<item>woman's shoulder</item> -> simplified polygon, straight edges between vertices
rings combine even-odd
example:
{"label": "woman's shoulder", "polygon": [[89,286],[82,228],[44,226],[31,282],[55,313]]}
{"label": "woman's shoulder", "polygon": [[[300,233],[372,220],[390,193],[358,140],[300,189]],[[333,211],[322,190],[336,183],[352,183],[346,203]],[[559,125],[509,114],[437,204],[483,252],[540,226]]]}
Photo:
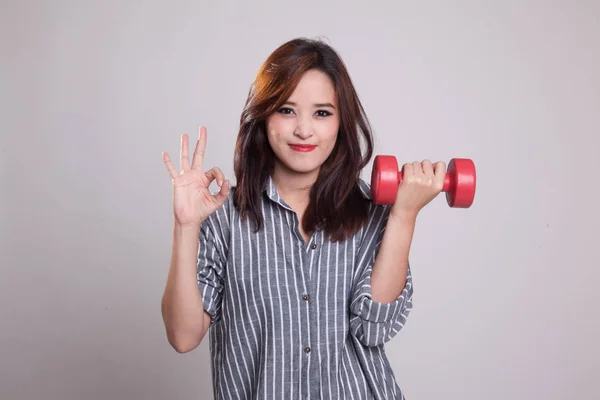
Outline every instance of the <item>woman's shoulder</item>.
{"label": "woman's shoulder", "polygon": [[369,214],[376,213],[387,212],[391,209],[391,205],[383,204],[377,204],[374,202],[371,190],[371,185],[369,184],[360,177],[358,184],[360,190],[362,195],[366,200],[368,204],[369,210]]}
{"label": "woman's shoulder", "polygon": [[366,182],[362,179],[359,179],[359,187],[362,195],[367,203],[367,207],[368,219],[364,227],[363,232],[365,234],[379,232],[383,224],[384,227],[389,215],[392,206],[387,204],[377,204],[374,202],[371,190],[371,185]]}
{"label": "woman's shoulder", "polygon": [[358,185],[359,188],[363,197],[371,201],[372,202],[371,186],[365,181],[361,178],[359,178]]}

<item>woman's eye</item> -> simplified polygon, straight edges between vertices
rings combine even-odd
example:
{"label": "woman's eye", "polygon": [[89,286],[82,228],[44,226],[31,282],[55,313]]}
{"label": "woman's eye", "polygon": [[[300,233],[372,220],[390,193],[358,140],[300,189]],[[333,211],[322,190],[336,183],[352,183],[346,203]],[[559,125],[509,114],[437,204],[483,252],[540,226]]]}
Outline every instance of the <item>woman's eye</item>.
{"label": "woman's eye", "polygon": [[293,113],[293,110],[289,108],[285,107],[278,110],[279,113],[289,115],[287,114]]}
{"label": "woman's eye", "polygon": [[[281,114],[287,115],[294,114],[294,110],[290,108],[286,107],[282,107],[277,111]],[[318,110],[315,114],[319,117],[326,117],[332,115],[330,111],[324,110]]]}

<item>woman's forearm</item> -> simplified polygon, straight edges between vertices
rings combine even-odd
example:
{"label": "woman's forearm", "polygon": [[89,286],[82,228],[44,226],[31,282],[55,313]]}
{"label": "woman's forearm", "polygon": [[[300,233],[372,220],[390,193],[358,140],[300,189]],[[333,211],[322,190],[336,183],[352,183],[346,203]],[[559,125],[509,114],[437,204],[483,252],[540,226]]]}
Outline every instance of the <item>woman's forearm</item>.
{"label": "woman's forearm", "polygon": [[408,267],[408,257],[415,227],[416,219],[416,214],[410,213],[403,213],[389,216],[381,245],[372,271],[371,278],[372,300],[383,303],[390,303],[397,299],[404,289],[406,282]]}
{"label": "woman's forearm", "polygon": [[162,314],[169,343],[179,352],[191,351],[199,345],[207,330],[210,320],[203,309],[202,296],[197,283],[196,266],[199,242],[198,238],[200,227],[183,227],[175,223],[173,229],[172,253],[167,281],[162,300]]}

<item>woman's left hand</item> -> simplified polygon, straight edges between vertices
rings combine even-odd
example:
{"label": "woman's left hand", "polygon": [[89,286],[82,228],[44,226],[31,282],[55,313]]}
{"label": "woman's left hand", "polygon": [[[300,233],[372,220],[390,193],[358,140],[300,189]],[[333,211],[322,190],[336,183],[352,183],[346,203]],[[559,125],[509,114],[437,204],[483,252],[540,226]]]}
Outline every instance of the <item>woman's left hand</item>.
{"label": "woman's left hand", "polygon": [[442,161],[437,162],[434,166],[428,159],[421,162],[408,163],[403,165],[403,178],[399,185],[395,202],[392,207],[391,212],[392,216],[408,216],[416,218],[419,211],[430,202],[442,191],[446,173],[446,164]]}

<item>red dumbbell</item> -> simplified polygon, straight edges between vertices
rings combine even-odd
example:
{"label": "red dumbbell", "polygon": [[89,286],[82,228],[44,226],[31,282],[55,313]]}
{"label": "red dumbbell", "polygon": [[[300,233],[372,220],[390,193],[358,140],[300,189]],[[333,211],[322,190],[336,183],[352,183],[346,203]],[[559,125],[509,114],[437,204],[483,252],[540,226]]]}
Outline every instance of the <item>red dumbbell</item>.
{"label": "red dumbbell", "polygon": [[[454,158],[448,164],[442,191],[446,192],[446,198],[450,207],[461,208],[467,208],[471,206],[474,199],[476,187],[476,170],[472,159]],[[402,171],[398,171],[398,164],[395,156],[380,155],[375,157],[372,171],[371,182],[371,192],[373,200],[375,204],[386,204],[390,205],[395,202],[398,186],[403,177]]]}

